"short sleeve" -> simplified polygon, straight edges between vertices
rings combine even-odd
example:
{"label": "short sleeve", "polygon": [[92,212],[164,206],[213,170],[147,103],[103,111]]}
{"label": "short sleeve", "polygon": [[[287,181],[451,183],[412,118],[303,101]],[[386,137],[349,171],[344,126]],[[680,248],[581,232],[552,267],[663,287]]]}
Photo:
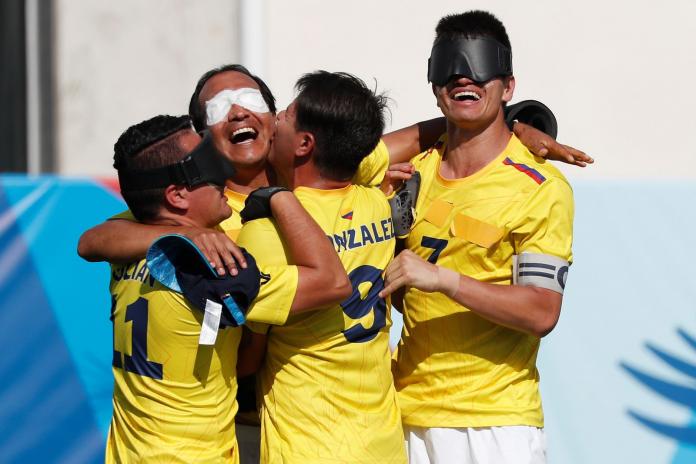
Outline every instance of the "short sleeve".
{"label": "short sleeve", "polygon": [[570,262],[572,261],[572,249],[574,206],[573,194],[570,186],[564,179],[553,177],[546,179],[521,207],[515,223],[511,224],[511,234],[516,255],[525,252],[552,255]]}
{"label": "short sleeve", "polygon": [[247,321],[278,325],[286,323],[297,288],[299,272],[297,266],[288,264],[286,259],[282,241],[274,224],[271,220],[265,218],[248,222],[242,228],[237,239],[237,244],[247,250],[255,259],[260,272],[261,285],[258,296],[254,299],[247,313]]}
{"label": "short sleeve", "polygon": [[386,172],[389,166],[389,153],[386,145],[383,140],[380,140],[376,148],[366,157],[362,161],[353,179],[354,184],[366,186],[379,186],[384,178]]}
{"label": "short sleeve", "polygon": [[261,283],[258,296],[253,301],[246,315],[247,319],[251,321],[263,322],[268,324],[281,325],[285,323],[288,317],[291,306],[294,299],[298,283],[298,270],[296,265],[279,265],[271,266],[265,265],[257,261],[261,277]]}

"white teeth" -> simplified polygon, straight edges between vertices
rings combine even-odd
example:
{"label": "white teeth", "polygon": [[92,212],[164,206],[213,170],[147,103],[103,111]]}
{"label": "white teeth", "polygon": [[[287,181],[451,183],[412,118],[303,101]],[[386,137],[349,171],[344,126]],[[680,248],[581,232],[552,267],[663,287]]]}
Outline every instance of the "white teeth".
{"label": "white teeth", "polygon": [[256,132],[253,128],[249,127],[243,127],[245,128],[241,128],[234,131],[232,135],[233,137],[240,134],[250,132],[248,133],[256,134]]}
{"label": "white teeth", "polygon": [[472,91],[462,91],[464,92],[459,92],[454,95],[454,99],[460,101],[465,99],[465,97],[471,97],[476,101],[480,100],[481,97],[476,93]]}

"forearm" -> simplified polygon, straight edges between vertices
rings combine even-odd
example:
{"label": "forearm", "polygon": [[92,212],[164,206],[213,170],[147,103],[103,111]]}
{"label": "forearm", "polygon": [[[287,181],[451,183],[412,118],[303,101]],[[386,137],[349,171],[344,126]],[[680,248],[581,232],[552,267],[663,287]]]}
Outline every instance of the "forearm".
{"label": "forearm", "polygon": [[78,253],[83,259],[93,262],[105,261],[113,263],[128,263],[144,258],[148,248],[153,241],[162,235],[180,230],[180,227],[170,226],[159,226],[147,225],[123,219],[116,219],[107,221],[88,230],[80,237],[78,245]]}
{"label": "forearm", "polygon": [[300,312],[337,303],[350,295],[351,289],[349,280],[331,241],[327,239],[326,235],[304,209],[294,195],[289,192],[281,192],[274,195],[271,199],[273,214],[281,234],[286,241],[292,262],[298,266],[299,276],[297,289],[291,308],[291,312]]}
{"label": "forearm", "polygon": [[485,319],[507,327],[541,337],[549,333],[555,326],[559,318],[562,299],[560,294],[546,289],[528,286],[506,285],[497,285],[478,281],[470,277],[458,274],[454,271],[438,266],[438,273],[440,284],[440,291]]}
{"label": "forearm", "polygon": [[444,117],[440,117],[420,122],[384,135],[383,140],[386,145],[389,152],[389,160],[391,164],[406,162],[421,152],[435,144],[440,136],[446,131],[446,121]]}

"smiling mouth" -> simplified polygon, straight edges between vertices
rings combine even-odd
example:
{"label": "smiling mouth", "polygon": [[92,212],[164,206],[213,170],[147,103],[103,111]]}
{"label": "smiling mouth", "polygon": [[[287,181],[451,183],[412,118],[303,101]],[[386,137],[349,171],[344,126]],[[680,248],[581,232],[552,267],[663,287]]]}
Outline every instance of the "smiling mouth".
{"label": "smiling mouth", "polygon": [[237,144],[254,141],[258,136],[258,132],[254,129],[250,127],[244,127],[246,128],[241,128],[234,131],[230,139],[233,144]]}
{"label": "smiling mouth", "polygon": [[464,91],[462,92],[458,92],[454,95],[453,99],[456,101],[478,101],[482,98],[478,94],[472,91]]}

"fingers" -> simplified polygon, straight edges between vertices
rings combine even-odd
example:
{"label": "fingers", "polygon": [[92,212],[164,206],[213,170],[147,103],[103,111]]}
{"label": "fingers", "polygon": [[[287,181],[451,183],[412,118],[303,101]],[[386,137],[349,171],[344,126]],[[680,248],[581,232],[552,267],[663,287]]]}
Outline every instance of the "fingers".
{"label": "fingers", "polygon": [[247,263],[245,258],[241,250],[232,240],[225,236],[226,239],[227,249],[234,258],[232,261],[232,265],[235,265],[234,260],[243,268],[247,268]]}
{"label": "fingers", "polygon": [[390,166],[386,173],[381,185],[381,190],[387,195],[391,195],[398,187],[401,183],[411,178],[412,175],[415,170],[414,166],[410,163],[406,162],[407,163],[396,163]]}
{"label": "fingers", "polygon": [[239,247],[228,237],[224,233],[210,230],[202,230],[189,237],[200,250],[213,268],[220,276],[225,275],[228,271],[231,276],[238,275],[237,263],[243,268],[247,267],[246,260]]}
{"label": "fingers", "polygon": [[546,158],[558,160],[573,164],[575,160],[570,152],[561,144],[550,138],[542,140],[541,143],[546,149],[544,155],[540,154],[537,156],[542,156]]}
{"label": "fingers", "polygon": [[413,174],[414,171],[415,173],[415,168],[412,164],[408,162],[403,162],[405,163],[396,163],[389,166],[388,171],[389,172],[396,172],[396,171],[405,173],[409,174]]}
{"label": "fingers", "polygon": [[523,144],[536,156],[546,157],[549,153],[549,147],[555,143],[555,140],[541,131],[533,127],[523,123],[518,123],[514,125],[513,131]]}
{"label": "fingers", "polygon": [[583,167],[587,164],[594,164],[594,159],[582,151],[568,145],[562,145],[573,157],[576,164]]}
{"label": "fingers", "polygon": [[405,284],[403,277],[398,279],[389,281],[389,282],[385,281],[385,288],[379,292],[379,298],[385,298],[390,295]]}
{"label": "fingers", "polygon": [[401,254],[398,254],[388,265],[384,273],[384,278],[385,286],[383,290],[379,292],[379,298],[385,298],[399,288],[403,283],[400,278],[401,276]]}
{"label": "fingers", "polygon": [[548,159],[552,160],[561,161],[576,166],[583,167],[594,162],[593,158],[585,154],[585,153],[570,146],[559,143],[549,137],[548,140],[544,140],[542,143],[547,147],[547,151],[545,155],[534,153],[538,156],[543,156]]}
{"label": "fingers", "polygon": [[385,174],[385,178],[388,177],[390,181],[404,181],[409,179],[413,176],[411,175],[413,174],[400,171],[390,171]]}

